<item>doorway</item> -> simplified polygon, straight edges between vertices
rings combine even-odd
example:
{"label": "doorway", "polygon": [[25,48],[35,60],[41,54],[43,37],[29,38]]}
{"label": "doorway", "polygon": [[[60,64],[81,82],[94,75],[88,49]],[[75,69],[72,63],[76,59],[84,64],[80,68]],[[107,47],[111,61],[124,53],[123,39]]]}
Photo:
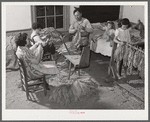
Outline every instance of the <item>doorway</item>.
{"label": "doorway", "polygon": [[119,19],[120,7],[121,6],[110,6],[112,5],[106,6],[106,5],[104,6],[80,6],[81,9],[83,14],[83,17],[87,18],[91,23],[102,22],[113,21]]}

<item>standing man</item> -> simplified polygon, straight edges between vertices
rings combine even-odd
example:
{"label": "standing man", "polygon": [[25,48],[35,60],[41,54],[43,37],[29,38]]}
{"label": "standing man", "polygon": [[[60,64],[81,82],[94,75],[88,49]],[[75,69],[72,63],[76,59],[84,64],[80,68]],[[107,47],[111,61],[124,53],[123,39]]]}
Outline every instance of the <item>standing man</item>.
{"label": "standing man", "polygon": [[74,16],[76,20],[72,23],[69,29],[69,33],[72,34],[74,34],[75,35],[73,39],[74,39],[78,36],[76,35],[80,33],[80,37],[76,40],[80,40],[75,43],[75,46],[80,48],[82,50],[83,47],[88,46],[89,46],[89,34],[92,33],[93,33],[93,29],[88,19],[82,17],[82,13],[80,9],[81,8],[75,8],[75,10],[73,12]]}

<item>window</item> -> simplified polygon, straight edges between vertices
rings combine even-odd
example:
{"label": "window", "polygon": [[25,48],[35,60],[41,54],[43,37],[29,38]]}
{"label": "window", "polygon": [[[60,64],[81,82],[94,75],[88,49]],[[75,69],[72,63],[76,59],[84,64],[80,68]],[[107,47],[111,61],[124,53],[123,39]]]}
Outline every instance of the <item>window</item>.
{"label": "window", "polygon": [[37,22],[41,24],[43,28],[50,27],[54,27],[56,29],[64,29],[68,28],[68,25],[67,24],[69,20],[68,19],[67,14],[68,16],[67,10],[68,9],[66,6],[56,5],[58,6],[52,5],[48,5],[46,6],[36,6],[32,7],[33,15],[33,22]]}

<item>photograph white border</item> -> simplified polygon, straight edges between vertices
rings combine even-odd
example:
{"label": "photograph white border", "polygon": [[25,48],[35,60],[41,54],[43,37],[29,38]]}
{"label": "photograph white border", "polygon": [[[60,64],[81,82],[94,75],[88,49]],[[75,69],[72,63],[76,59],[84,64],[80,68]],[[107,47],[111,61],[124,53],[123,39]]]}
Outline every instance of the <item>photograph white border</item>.
{"label": "photograph white border", "polygon": [[[126,1],[127,2],[122,1],[118,2],[111,1],[113,2],[102,2],[98,1],[100,2],[2,2],[1,6],[2,16],[2,66],[2,120],[148,120],[148,2],[145,1],[141,2],[132,2]],[[6,65],[5,61],[6,57],[6,29],[6,20],[5,22],[6,16],[6,6],[9,5],[46,5],[52,4],[55,5],[144,5],[145,7],[145,19],[144,17],[145,23],[145,44],[145,109],[143,110],[115,110],[117,109],[111,110],[107,110],[109,109],[103,110],[98,110],[100,109],[95,110],[91,109],[87,110],[80,109],[74,110],[73,111],[81,112],[85,112],[85,114],[73,114],[69,113],[70,109],[69,110],[51,109],[43,109],[45,110],[37,109],[39,110],[31,109],[6,109]]]}

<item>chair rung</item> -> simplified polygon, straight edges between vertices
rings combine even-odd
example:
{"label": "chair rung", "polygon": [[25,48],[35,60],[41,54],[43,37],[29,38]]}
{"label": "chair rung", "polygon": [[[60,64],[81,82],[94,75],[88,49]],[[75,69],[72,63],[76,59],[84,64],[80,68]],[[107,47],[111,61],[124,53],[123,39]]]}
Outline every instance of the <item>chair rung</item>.
{"label": "chair rung", "polygon": [[40,82],[36,83],[28,84],[28,86],[31,86],[43,84],[43,82]]}
{"label": "chair rung", "polygon": [[[39,90],[39,88],[38,86],[38,89],[32,88],[34,89],[30,89],[31,87],[36,85],[40,85],[39,82],[38,84],[28,85],[28,90],[31,91],[35,91]],[[26,91],[26,86],[24,85],[22,85],[25,91]],[[40,88],[40,89],[44,89],[45,88]]]}
{"label": "chair rung", "polygon": [[42,87],[36,87],[38,88],[29,89],[29,92],[33,92],[45,89]]}
{"label": "chair rung", "polygon": [[22,85],[25,91],[26,91],[26,89],[25,85]]}

